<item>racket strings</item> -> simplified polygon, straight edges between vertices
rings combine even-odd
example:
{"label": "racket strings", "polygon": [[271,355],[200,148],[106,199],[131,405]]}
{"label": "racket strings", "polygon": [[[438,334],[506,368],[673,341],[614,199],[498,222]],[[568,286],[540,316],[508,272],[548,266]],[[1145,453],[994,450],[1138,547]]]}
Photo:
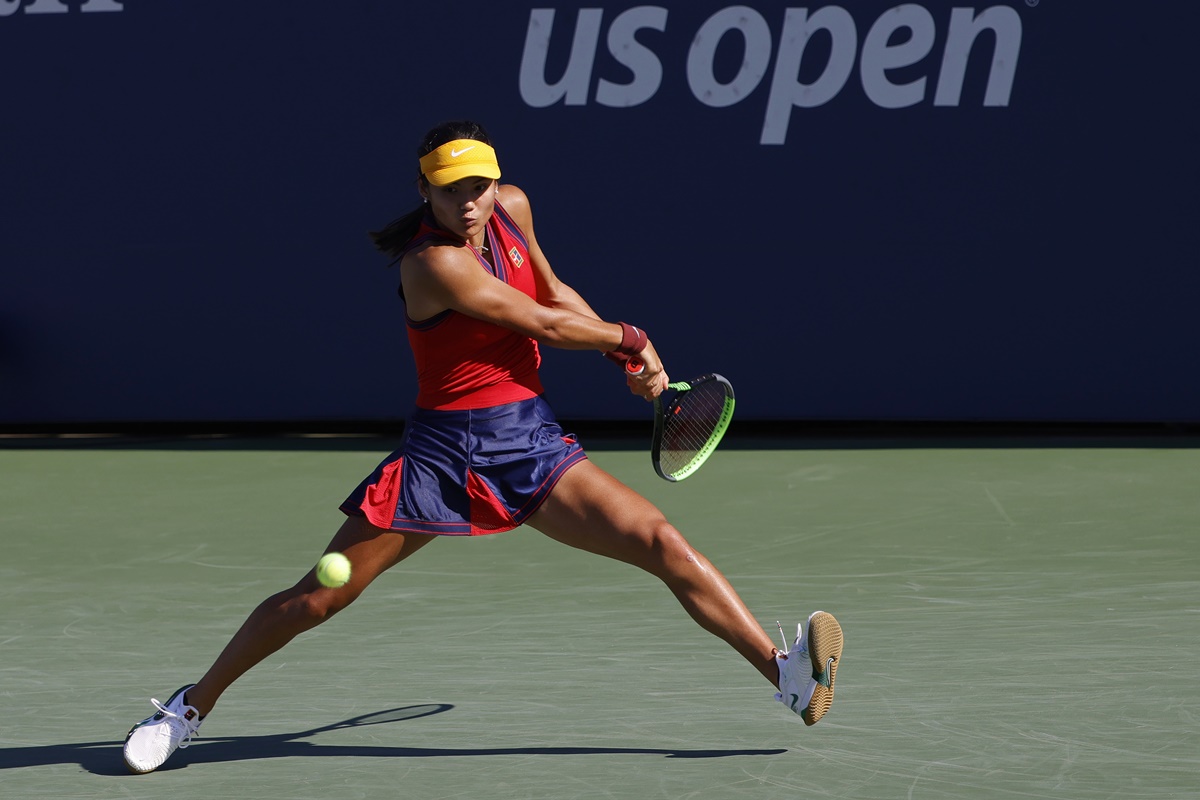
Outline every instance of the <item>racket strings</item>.
{"label": "racket strings", "polygon": [[673,401],[665,413],[659,459],[662,469],[670,475],[681,471],[706,450],[713,436],[721,427],[726,414],[727,395],[723,385],[717,382],[702,384],[682,394]]}

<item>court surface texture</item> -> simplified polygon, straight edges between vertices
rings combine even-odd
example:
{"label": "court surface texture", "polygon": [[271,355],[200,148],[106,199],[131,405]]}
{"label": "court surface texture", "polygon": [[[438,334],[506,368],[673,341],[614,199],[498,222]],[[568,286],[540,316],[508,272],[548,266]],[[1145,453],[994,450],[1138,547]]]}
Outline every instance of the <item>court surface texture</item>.
{"label": "court surface texture", "polygon": [[181,685],[196,680],[253,607],[309,570],[342,518],[336,505],[395,443],[373,439],[215,439],[0,441],[0,795],[7,798],[421,798],[884,798],[1190,798],[1200,796],[1200,450],[1179,440],[850,442],[730,443],[690,480],[673,486],[655,477],[643,448],[586,443],[593,460],[651,498],[728,577],[772,636],[819,608],[834,612],[847,632],[831,713],[812,729],[772,699],[772,688],[729,648],[691,622],[661,583],[633,568],[566,548],[527,528],[496,536],[438,541],[381,578],[354,606],[262,663],[228,691],[193,743],[150,776],[127,775],[119,752],[124,733]]}

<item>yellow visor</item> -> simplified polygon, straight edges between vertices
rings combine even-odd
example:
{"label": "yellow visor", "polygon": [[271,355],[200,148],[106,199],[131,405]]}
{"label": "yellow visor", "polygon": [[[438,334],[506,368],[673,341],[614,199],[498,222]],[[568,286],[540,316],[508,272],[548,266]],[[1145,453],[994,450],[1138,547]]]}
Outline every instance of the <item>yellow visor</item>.
{"label": "yellow visor", "polygon": [[484,142],[472,139],[458,139],[444,144],[428,154],[420,158],[420,169],[430,184],[443,186],[468,177],[479,176],[497,180],[501,175],[494,148]]}

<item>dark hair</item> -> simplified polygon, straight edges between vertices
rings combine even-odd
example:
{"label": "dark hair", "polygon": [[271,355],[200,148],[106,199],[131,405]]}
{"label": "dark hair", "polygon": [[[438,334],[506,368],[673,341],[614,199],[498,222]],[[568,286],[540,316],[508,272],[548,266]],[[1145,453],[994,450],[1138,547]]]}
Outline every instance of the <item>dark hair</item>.
{"label": "dark hair", "polygon": [[[415,235],[425,214],[425,207],[423,203],[406,214],[392,221],[380,230],[369,233],[377,249],[391,258],[388,267],[396,263],[405,248]],[[458,120],[441,123],[430,130],[423,136],[417,150],[418,160],[444,144],[460,139],[474,139],[490,145],[491,141],[485,129],[481,124],[468,120]],[[427,181],[418,168],[417,182],[427,185]]]}

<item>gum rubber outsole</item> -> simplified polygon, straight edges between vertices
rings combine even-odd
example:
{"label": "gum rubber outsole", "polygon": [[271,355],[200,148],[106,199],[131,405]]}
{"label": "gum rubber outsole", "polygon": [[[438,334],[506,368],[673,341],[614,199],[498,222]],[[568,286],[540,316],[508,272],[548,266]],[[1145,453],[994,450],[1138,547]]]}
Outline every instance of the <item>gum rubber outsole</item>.
{"label": "gum rubber outsole", "polygon": [[801,716],[805,724],[809,726],[815,725],[830,709],[834,696],[834,683],[843,648],[844,638],[841,627],[833,615],[823,611],[817,611],[810,616],[806,633],[809,653],[814,675],[818,681],[809,704]]}

